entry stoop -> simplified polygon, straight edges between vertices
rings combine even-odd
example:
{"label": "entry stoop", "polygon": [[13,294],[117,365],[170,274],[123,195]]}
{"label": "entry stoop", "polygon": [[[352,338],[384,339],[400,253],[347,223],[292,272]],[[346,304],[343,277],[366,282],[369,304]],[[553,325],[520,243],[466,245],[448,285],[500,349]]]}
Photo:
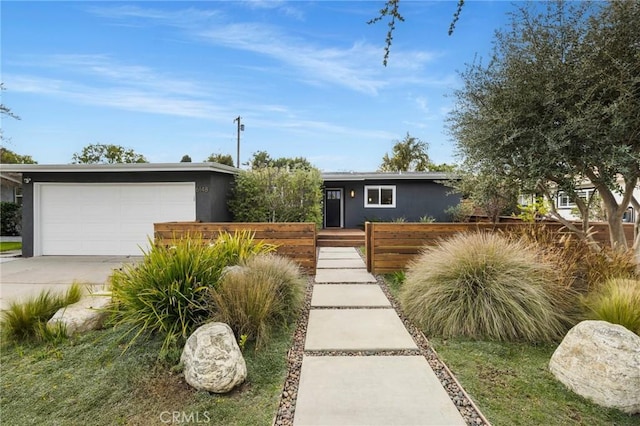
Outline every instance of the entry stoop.
{"label": "entry stoop", "polygon": [[357,229],[324,229],[317,232],[316,245],[318,247],[360,247],[365,246],[365,235],[364,231]]}

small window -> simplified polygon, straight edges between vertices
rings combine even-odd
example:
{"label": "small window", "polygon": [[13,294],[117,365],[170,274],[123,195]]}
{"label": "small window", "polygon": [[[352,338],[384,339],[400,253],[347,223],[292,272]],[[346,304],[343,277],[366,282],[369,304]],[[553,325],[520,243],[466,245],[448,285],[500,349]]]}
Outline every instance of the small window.
{"label": "small window", "polygon": [[23,200],[22,187],[20,186],[16,187],[14,187],[14,202],[18,204],[18,205],[22,205]]}
{"label": "small window", "polygon": [[[558,208],[572,208],[576,206],[575,202],[572,201],[567,193],[561,191],[558,195],[558,202],[557,204]],[[589,189],[577,190],[576,193],[577,197],[581,198],[586,203],[588,203],[593,195],[595,189],[591,188]]]}
{"label": "small window", "polygon": [[327,190],[326,192],[326,196],[327,200],[340,200],[341,198],[341,190]]}
{"label": "small window", "polygon": [[378,207],[387,208],[395,208],[396,202],[396,186],[365,186],[365,207],[370,208]]}

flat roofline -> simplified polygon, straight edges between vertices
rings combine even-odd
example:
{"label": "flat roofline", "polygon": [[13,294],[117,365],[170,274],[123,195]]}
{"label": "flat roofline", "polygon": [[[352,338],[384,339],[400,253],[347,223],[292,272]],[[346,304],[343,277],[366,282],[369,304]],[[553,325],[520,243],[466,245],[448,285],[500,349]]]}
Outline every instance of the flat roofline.
{"label": "flat roofline", "polygon": [[377,180],[442,180],[459,179],[456,175],[440,172],[363,172],[329,172],[321,174],[324,181],[354,181]]}
{"label": "flat roofline", "polygon": [[233,167],[217,163],[118,163],[116,164],[0,164],[0,171],[5,172],[30,173],[61,173],[114,172],[162,172],[185,171],[210,171],[231,174],[236,174],[241,170]]}

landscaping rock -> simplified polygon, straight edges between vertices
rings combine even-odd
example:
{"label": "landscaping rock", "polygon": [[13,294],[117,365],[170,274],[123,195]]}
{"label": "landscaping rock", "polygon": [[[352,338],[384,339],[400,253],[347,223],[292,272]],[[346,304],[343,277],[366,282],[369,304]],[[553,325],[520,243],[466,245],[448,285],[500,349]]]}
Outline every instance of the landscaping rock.
{"label": "landscaping rock", "polygon": [[48,322],[48,326],[55,326],[62,323],[65,326],[67,337],[77,333],[101,328],[108,314],[106,310],[112,300],[110,292],[95,293],[84,296],[78,302],[59,309]]}
{"label": "landscaping rock", "polygon": [[630,414],[640,413],[640,337],[622,326],[602,321],[583,321],[570,330],[554,353],[549,364],[549,369],[559,381],[576,393],[602,406],[616,408]]}
{"label": "landscaping rock", "polygon": [[225,393],[230,391],[245,380],[247,375],[246,364],[235,338],[232,330],[227,324],[215,322],[200,326],[188,339],[181,356],[181,361],[184,366],[184,373],[187,383],[197,389],[217,393]]}

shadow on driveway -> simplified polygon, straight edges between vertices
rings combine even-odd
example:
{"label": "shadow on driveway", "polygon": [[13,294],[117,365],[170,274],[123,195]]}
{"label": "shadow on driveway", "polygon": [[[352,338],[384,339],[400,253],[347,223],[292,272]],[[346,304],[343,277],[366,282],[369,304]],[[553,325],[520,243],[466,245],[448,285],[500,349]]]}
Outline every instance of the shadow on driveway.
{"label": "shadow on driveway", "polygon": [[64,291],[74,282],[98,290],[106,289],[108,285],[108,280],[113,270],[121,267],[126,263],[133,263],[142,259],[141,257],[129,256],[39,256],[41,257],[23,258],[19,257],[7,259],[0,263],[0,309],[6,309],[10,302],[23,299],[38,294],[41,290]]}

